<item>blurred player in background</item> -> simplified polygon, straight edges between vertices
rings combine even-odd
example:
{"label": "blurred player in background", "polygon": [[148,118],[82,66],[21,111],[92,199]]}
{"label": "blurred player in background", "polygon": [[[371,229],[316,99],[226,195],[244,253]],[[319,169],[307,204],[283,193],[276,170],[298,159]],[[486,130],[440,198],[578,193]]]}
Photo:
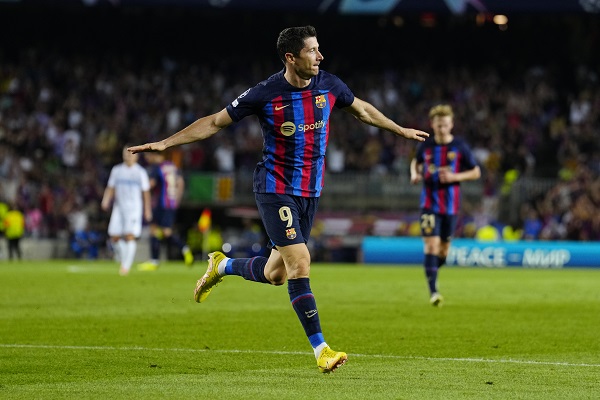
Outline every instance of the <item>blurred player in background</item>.
{"label": "blurred player in background", "polygon": [[150,165],[149,177],[152,195],[152,212],[153,218],[150,227],[150,241],[151,259],[138,265],[138,269],[142,271],[152,271],[157,269],[159,265],[161,246],[161,242],[166,242],[168,246],[176,246],[180,251],[187,266],[192,266],[194,258],[191,250],[173,229],[175,222],[176,214],[182,198],[185,187],[185,183],[178,168],[173,162],[166,160],[164,154],[154,153],[148,153],[146,158]]}
{"label": "blurred player in background", "polygon": [[452,133],[454,113],[449,105],[437,105],[431,109],[429,113],[430,123],[434,133],[432,138],[418,145],[415,156],[412,160],[410,166],[411,183],[416,184],[422,181],[423,185],[420,200],[421,215],[420,222],[424,245],[424,267],[430,293],[430,303],[435,306],[441,305],[443,301],[442,295],[438,292],[437,281],[438,269],[444,264],[450,248],[450,243],[456,224],[456,220],[460,205],[460,181],[475,180],[480,177],[481,171],[468,145],[461,139],[454,137]]}
{"label": "blurred player in background", "polygon": [[2,222],[8,246],[8,257],[10,261],[15,257],[20,260],[22,259],[22,253],[20,245],[20,241],[25,233],[25,219],[24,215],[16,205],[13,205],[5,214]]}
{"label": "blurred player in background", "polygon": [[194,293],[196,301],[203,302],[225,275],[238,275],[248,280],[274,285],[283,285],[287,281],[290,301],[311,344],[321,372],[331,372],[347,361],[346,353],[332,350],[327,344],[322,333],[317,306],[310,286],[309,277],[311,258],[307,245],[323,184],[325,155],[329,132],[329,119],[334,107],[343,109],[363,122],[410,139],[424,140],[428,133],[401,127],[386,117],[372,105],[356,97],[338,77],[320,70],[319,65],[323,59],[313,26],[286,28],[278,36],[277,51],[286,68],[242,94],[220,112],[199,119],[184,129],[161,141],[129,148],[132,152],[149,151],[162,151],[168,148],[205,139],[231,124],[251,115],[257,115],[262,128],[264,141],[263,159],[256,167],[254,175],[254,189],[256,202],[272,248],[269,257],[230,259],[220,252],[210,253],[207,272],[198,282]]}
{"label": "blurred player in background", "polygon": [[112,211],[108,228],[108,232],[113,248],[120,263],[120,275],[128,275],[135,257],[137,246],[136,240],[141,235],[143,218],[151,222],[152,216],[150,201],[150,187],[149,178],[146,170],[137,163],[138,155],[129,153],[125,147],[123,153],[123,162],[113,167],[111,171],[101,204],[101,208],[105,211],[109,211],[112,203]]}

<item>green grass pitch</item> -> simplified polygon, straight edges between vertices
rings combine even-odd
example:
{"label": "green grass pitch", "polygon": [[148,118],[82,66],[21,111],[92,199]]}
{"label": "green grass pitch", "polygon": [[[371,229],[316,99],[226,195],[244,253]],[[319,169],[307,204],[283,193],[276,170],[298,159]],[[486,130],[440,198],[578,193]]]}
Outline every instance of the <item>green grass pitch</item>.
{"label": "green grass pitch", "polygon": [[311,279],[326,340],[334,348],[348,352],[350,361],[333,374],[319,374],[307,339],[288,301],[287,286],[275,287],[247,282],[238,277],[228,277],[202,305],[193,302],[192,291],[206,264],[198,262],[189,269],[178,263],[165,264],[156,272],[134,272],[121,278],[114,263],[74,261],[0,262],[0,399],[181,399],[185,398],[228,399],[590,399],[600,398],[600,269],[555,270],[442,268],[439,286],[447,302],[439,309],[429,305],[424,274],[420,266],[405,267],[317,264],[312,266]]}

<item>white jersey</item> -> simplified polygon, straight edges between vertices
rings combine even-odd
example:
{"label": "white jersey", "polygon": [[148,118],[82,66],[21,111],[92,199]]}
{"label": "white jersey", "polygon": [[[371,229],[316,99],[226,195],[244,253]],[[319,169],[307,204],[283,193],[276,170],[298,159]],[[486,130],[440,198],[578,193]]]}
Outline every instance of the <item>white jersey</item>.
{"label": "white jersey", "polygon": [[149,178],[146,170],[136,163],[131,166],[127,166],[124,162],[113,167],[110,174],[107,186],[115,189],[114,198],[114,204],[125,211],[138,212],[141,214],[143,211],[143,191],[148,191],[150,188]]}
{"label": "white jersey", "polygon": [[109,236],[118,236],[128,234],[132,234],[137,237],[141,234],[142,223],[143,219],[143,192],[150,190],[149,178],[146,170],[136,163],[131,166],[122,163],[113,167],[110,174],[107,186],[114,189],[114,203],[108,230]]}

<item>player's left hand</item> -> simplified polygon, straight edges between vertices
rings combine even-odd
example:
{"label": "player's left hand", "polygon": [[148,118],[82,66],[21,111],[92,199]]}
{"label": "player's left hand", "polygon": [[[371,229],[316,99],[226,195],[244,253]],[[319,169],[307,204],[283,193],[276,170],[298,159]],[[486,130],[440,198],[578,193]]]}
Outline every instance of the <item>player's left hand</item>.
{"label": "player's left hand", "polygon": [[451,183],[456,181],[456,179],[455,174],[448,169],[444,168],[439,170],[438,175],[439,173],[439,179],[441,183]]}
{"label": "player's left hand", "polygon": [[422,131],[414,129],[408,128],[402,128],[402,132],[401,132],[404,137],[408,139],[413,139],[419,141],[425,141],[428,136],[429,138],[429,133]]}

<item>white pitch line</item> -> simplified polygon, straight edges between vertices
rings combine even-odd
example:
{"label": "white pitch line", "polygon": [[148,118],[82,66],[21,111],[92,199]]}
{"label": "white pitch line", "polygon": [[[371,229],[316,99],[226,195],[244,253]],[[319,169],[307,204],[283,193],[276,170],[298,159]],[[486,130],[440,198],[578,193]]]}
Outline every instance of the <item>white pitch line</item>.
{"label": "white pitch line", "polygon": [[106,274],[108,273],[117,275],[118,267],[113,268],[109,268],[97,266],[88,266],[70,265],[66,267],[67,272],[71,273],[82,274]]}
{"label": "white pitch line", "polygon": [[[0,348],[22,348],[45,349],[87,350],[122,351],[150,351],[173,352],[209,352],[229,354],[239,353],[248,354],[264,354],[287,355],[304,355],[313,354],[306,352],[254,350],[224,349],[201,349],[179,348],[158,348],[136,347],[92,346],[70,346],[48,345],[10,344],[0,344]],[[498,363],[537,365],[561,366],[574,367],[600,367],[600,364],[557,362],[551,362],[527,360],[501,359],[467,358],[434,357],[414,356],[383,355],[379,354],[360,354],[350,353],[349,355],[353,357],[368,357],[407,360],[415,360],[438,361],[463,362]]]}

